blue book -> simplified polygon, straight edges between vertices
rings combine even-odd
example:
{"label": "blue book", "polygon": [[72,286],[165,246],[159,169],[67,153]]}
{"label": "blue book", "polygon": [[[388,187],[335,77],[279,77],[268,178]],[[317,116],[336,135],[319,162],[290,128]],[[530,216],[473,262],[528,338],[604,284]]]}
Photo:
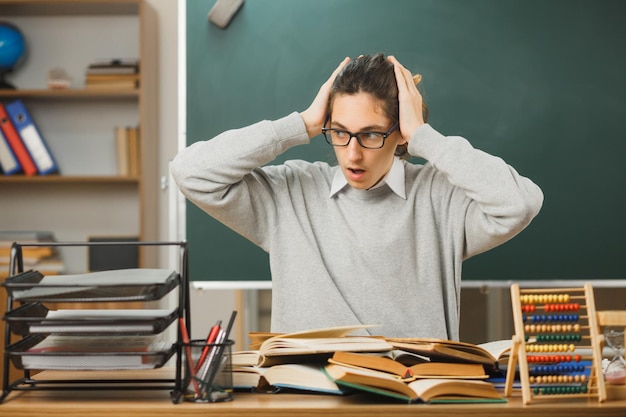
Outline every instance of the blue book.
{"label": "blue book", "polygon": [[0,168],[5,175],[9,175],[20,172],[22,169],[21,165],[15,155],[7,139],[0,128]]}
{"label": "blue book", "polygon": [[44,138],[36,126],[32,117],[21,100],[19,99],[5,105],[6,111],[9,116],[37,167],[38,173],[42,175],[52,174],[58,172],[58,166]]}

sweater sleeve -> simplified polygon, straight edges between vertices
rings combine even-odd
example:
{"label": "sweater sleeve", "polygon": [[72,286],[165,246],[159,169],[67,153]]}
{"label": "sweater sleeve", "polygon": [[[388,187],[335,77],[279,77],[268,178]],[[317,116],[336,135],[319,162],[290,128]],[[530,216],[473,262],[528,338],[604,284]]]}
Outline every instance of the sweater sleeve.
{"label": "sweater sleeve", "polygon": [[310,142],[301,115],[295,112],[275,121],[261,121],[247,127],[226,131],[209,140],[195,142],[179,152],[171,163],[171,170],[174,180],[185,197],[216,219],[265,249],[263,240],[267,235],[266,231],[273,226],[267,222],[257,220],[274,218],[268,210],[276,209],[273,196],[273,184],[260,167],[270,162],[291,147]]}
{"label": "sweater sleeve", "polygon": [[474,148],[466,139],[456,136],[444,136],[426,124],[418,128],[409,142],[409,153],[426,159],[437,170],[443,174],[452,185],[461,189],[469,200],[465,217],[465,246],[464,257],[467,258],[492,248],[512,238],[527,226],[538,213],[543,203],[543,194],[540,188],[528,178],[522,176],[500,158]]}

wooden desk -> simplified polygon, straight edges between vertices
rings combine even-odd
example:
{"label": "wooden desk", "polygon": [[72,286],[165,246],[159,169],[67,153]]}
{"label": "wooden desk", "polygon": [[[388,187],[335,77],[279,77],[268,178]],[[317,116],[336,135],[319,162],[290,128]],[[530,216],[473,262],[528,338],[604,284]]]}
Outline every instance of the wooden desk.
{"label": "wooden desk", "polygon": [[138,391],[48,391],[12,392],[0,407],[0,416],[31,417],[75,417],[79,416],[108,417],[122,416],[129,417],[186,416],[255,417],[284,417],[333,416],[342,417],[355,416],[359,417],[452,416],[539,416],[561,417],[590,416],[626,416],[626,400],[599,402],[590,400],[554,401],[541,401],[524,407],[518,394],[504,404],[481,404],[447,405],[402,404],[376,401],[371,397],[356,395],[341,397],[336,396],[289,394],[252,394],[236,393],[233,402],[206,404],[189,403],[173,404],[170,400],[168,391],[163,390],[154,392]]}

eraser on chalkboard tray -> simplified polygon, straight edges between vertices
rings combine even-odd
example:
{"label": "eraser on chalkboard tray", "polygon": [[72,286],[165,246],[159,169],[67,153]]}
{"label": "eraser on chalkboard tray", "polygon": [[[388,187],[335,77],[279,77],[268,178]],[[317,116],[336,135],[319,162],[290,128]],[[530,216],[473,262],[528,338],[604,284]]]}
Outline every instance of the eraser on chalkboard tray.
{"label": "eraser on chalkboard tray", "polygon": [[209,12],[208,17],[209,21],[213,23],[217,26],[223,29],[227,27],[235,15],[243,5],[244,0],[217,0],[216,2]]}

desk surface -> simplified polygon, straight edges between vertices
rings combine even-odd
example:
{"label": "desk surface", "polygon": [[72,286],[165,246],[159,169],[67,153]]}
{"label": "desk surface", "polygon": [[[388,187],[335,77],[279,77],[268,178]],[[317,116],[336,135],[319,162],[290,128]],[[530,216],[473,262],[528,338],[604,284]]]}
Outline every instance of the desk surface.
{"label": "desk surface", "polygon": [[122,391],[16,391],[11,393],[0,406],[0,416],[38,417],[43,416],[51,417],[100,416],[107,417],[122,416],[139,417],[216,415],[222,417],[286,417],[331,416],[346,417],[350,416],[367,417],[392,416],[396,417],[413,416],[533,416],[568,417],[593,415],[594,417],[626,415],[626,400],[599,402],[595,400],[579,399],[567,401],[538,401],[524,407],[517,392],[507,403],[494,404],[434,405],[415,404],[411,405],[377,401],[373,398],[360,395],[338,396],[291,394],[262,394],[236,393],[233,401],[224,403],[204,404],[189,403],[173,404],[167,390],[151,391]]}

